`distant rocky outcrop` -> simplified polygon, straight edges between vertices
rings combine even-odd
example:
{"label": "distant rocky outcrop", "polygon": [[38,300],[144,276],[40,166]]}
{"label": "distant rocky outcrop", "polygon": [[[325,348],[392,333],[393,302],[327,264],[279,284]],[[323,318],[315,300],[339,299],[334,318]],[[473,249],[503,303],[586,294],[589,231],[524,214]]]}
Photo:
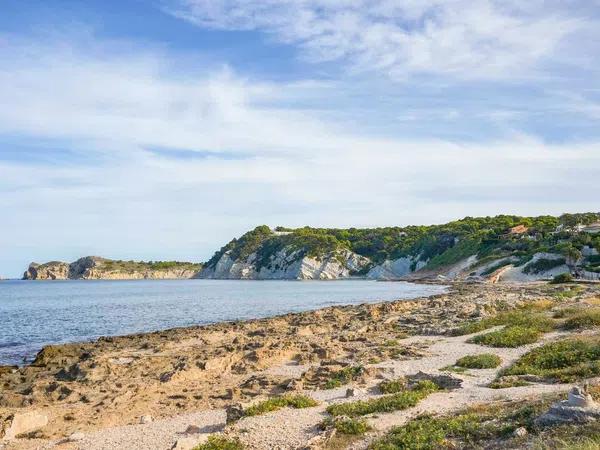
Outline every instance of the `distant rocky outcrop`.
{"label": "distant rocky outcrop", "polygon": [[187,279],[192,278],[201,270],[202,265],[193,263],[169,261],[145,262],[115,260],[94,256],[87,256],[70,263],[53,261],[42,264],[31,263],[22,278],[28,280],[106,279]]}

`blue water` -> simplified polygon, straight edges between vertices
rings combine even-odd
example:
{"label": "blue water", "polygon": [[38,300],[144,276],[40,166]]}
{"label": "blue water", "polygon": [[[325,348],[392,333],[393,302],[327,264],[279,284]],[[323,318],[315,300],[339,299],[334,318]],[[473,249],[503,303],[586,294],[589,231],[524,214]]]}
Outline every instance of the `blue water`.
{"label": "blue water", "polygon": [[445,288],[441,286],[360,280],[314,281],[295,282],[291,281],[173,280],[106,281],[0,281],[0,364],[21,364],[31,360],[42,347],[49,344],[86,341],[102,336],[121,335],[178,327],[234,320],[267,317],[286,313],[317,309],[328,306],[413,298],[442,292]]}

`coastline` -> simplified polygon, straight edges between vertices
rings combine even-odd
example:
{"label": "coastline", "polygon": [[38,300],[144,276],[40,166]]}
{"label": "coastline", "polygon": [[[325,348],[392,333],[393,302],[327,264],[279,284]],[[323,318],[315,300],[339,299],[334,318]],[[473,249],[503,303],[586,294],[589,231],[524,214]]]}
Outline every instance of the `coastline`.
{"label": "coastline", "polygon": [[[33,364],[14,370],[0,368],[0,381],[4,387],[0,397],[0,419],[21,411],[35,411],[47,415],[49,422],[35,438],[18,440],[18,448],[62,439],[76,432],[88,434],[100,433],[113,427],[138,426],[142,416],[151,415],[157,422],[196,412],[220,411],[236,402],[248,403],[285,392],[303,392],[327,400],[334,392],[323,390],[325,381],[332,371],[358,363],[367,370],[361,383],[371,385],[385,367],[398,367],[406,362],[413,365],[435,356],[435,345],[449,345],[464,352],[469,346],[449,336],[450,331],[468,321],[492,315],[503,308],[508,309],[547,298],[560,287],[539,283],[502,285],[453,283],[447,293],[416,299],[357,305],[337,306],[261,319],[228,322],[99,339],[95,342],[49,346],[39,353]],[[585,286],[581,296],[599,296],[597,286]],[[169,439],[178,440],[174,433]]]}

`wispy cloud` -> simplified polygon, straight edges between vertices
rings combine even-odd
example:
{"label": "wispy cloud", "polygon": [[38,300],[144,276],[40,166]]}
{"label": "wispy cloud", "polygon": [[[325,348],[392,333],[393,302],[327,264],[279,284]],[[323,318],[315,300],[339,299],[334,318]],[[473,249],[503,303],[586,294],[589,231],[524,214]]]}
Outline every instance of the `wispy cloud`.
{"label": "wispy cloud", "polygon": [[589,28],[593,20],[576,6],[583,4],[581,0],[553,1],[484,0],[475,2],[468,0],[337,0],[173,0],[166,11],[201,27],[228,30],[256,30],[265,32],[280,42],[298,46],[306,59],[313,61],[341,61],[357,71],[377,71],[398,79],[415,74],[429,74],[471,79],[475,78],[494,79],[528,75],[541,64],[557,57],[556,53],[563,40],[575,33]]}
{"label": "wispy cloud", "polygon": [[[454,142],[435,138],[419,139],[373,134],[364,130],[367,115],[360,109],[352,113],[363,122],[345,121],[345,112],[330,103],[336,88],[335,82],[268,82],[245,78],[233,69],[215,66],[183,72],[173,70],[171,56],[153,48],[94,42],[72,37],[56,42],[6,39],[0,49],[0,199],[0,210],[9,211],[0,222],[0,248],[14,249],[0,256],[0,267],[20,268],[33,259],[74,258],[82,254],[104,254],[112,257],[205,259],[221,243],[259,223],[291,225],[362,226],[434,222],[462,216],[506,212],[530,214],[593,208],[588,194],[596,178],[572,174],[600,174],[600,145],[593,141],[578,144],[550,145],[530,136],[517,134],[476,142]],[[462,120],[461,113],[449,107],[431,120]],[[495,194],[497,186],[511,186],[509,201]],[[65,151],[70,163],[55,164]],[[568,198],[553,196],[560,189],[571,194]],[[23,151],[23,158],[15,158],[16,151]],[[432,193],[425,202],[423,192]],[[550,181],[556,188],[547,192]]]}

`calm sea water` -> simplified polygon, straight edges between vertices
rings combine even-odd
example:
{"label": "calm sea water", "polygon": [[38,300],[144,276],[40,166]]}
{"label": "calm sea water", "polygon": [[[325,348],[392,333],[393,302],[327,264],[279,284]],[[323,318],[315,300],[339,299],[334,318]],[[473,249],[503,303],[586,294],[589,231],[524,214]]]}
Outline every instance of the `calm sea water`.
{"label": "calm sea water", "polygon": [[266,317],[287,313],[316,309],[328,306],[413,298],[442,292],[445,288],[441,286],[359,280],[321,281],[266,281],[172,280],[107,281],[0,281],[0,364],[21,364],[31,360],[44,345],[91,340],[101,336],[120,335],[215,322]]}

